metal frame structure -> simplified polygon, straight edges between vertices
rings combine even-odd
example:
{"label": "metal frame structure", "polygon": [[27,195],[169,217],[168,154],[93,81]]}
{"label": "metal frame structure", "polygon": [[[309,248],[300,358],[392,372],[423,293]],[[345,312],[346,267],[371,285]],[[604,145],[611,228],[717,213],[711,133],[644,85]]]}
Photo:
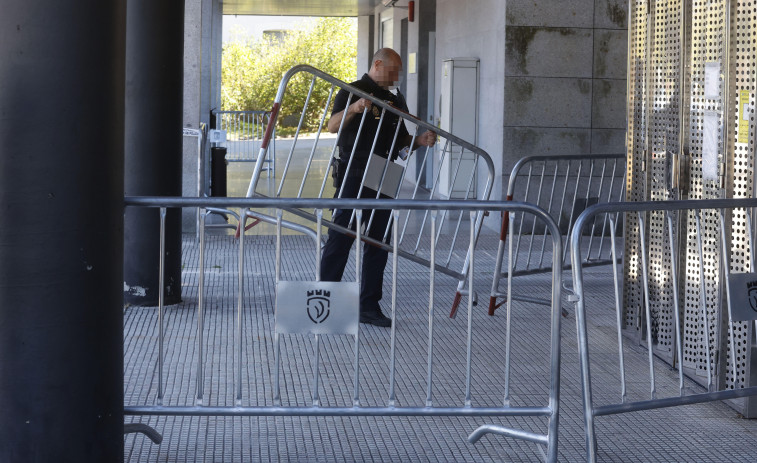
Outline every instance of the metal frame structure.
{"label": "metal frame structure", "polygon": [[[734,333],[743,330],[757,329],[757,322],[733,321],[727,276],[744,271],[731,265],[737,256],[749,262],[750,268],[754,268],[756,251],[751,233],[745,250],[733,251],[726,234],[730,225],[727,217],[738,212],[745,215],[749,231],[754,229],[752,218],[757,207],[757,199],[715,200],[608,203],[592,206],[580,215],[573,230],[570,244],[574,293],[569,299],[575,301],[581,375],[583,389],[587,460],[594,463],[597,457],[597,440],[595,430],[595,417],[719,400],[733,399],[757,395],[757,386],[722,381],[723,374],[717,370],[727,365],[732,377],[740,377],[739,369],[743,368],[748,376],[750,372],[748,365],[738,365],[735,352]],[[589,295],[585,287],[582,267],[581,234],[598,216],[605,216],[611,223],[611,245],[613,256],[618,255],[614,224],[622,215],[635,217],[641,231],[639,242],[641,263],[638,273],[625,275],[624,281],[638,282],[644,289],[644,303],[639,307],[627,307],[621,301],[620,275],[614,265],[614,300],[608,304],[615,306],[618,353],[619,401],[597,406],[593,398],[589,352],[591,337],[588,332],[591,325],[586,305]],[[656,290],[660,297],[670,302],[671,311],[674,364],[677,368],[679,381],[678,395],[659,397],[655,378],[655,354],[660,341],[653,332],[651,292]],[[624,342],[624,310],[636,310],[644,313],[643,330],[649,376],[649,399],[631,397],[627,390],[625,355],[638,355],[638,350],[628,348],[633,342]],[[665,219],[667,239],[672,243],[664,263],[671,273],[663,277],[647,262],[650,240],[645,232],[648,220],[661,216]],[[701,393],[686,393],[684,379],[691,376],[686,369],[686,354],[704,359],[706,390]],[[688,238],[678,236],[674,226],[682,216],[693,216],[699,233]],[[667,280],[678,282],[684,272],[699,282],[693,302],[689,294],[679,294],[678,284],[666,284]],[[677,264],[681,260],[676,243],[685,239],[694,240],[695,254],[687,252],[687,268],[680,271]],[[701,232],[703,222],[714,218],[712,225],[720,230],[718,242],[713,242]],[[721,257],[711,272],[706,261],[713,252],[711,245],[718,249]],[[721,300],[708,297],[714,291],[725,294],[724,319],[718,319]],[[601,400],[605,402],[610,395],[608,384],[603,384]],[[719,357],[711,346],[728,344],[730,348],[721,347]],[[689,307],[696,304],[696,313],[690,314]],[[712,335],[712,326],[723,326]]]}
{"label": "metal frame structure", "polygon": [[[314,363],[312,406],[283,406],[278,385],[278,367],[275,381],[273,406],[243,405],[241,381],[242,367],[251,368],[243,359],[242,312],[246,305],[244,297],[245,265],[244,258],[245,234],[241,232],[239,240],[237,313],[234,331],[235,359],[234,392],[237,405],[225,407],[204,405],[203,374],[206,367],[203,346],[204,275],[205,271],[204,257],[205,235],[203,228],[200,239],[200,264],[197,327],[197,386],[195,406],[170,406],[163,403],[164,321],[164,302],[162,291],[158,308],[158,325],[157,396],[155,405],[125,406],[126,415],[249,416],[539,416],[548,418],[548,432],[541,434],[495,425],[482,425],[469,436],[471,444],[488,432],[522,439],[547,446],[546,454],[550,463],[557,460],[557,451],[560,379],[561,273],[562,240],[556,224],[544,210],[526,203],[449,200],[292,199],[286,198],[194,198],[126,197],[126,207],[147,207],[159,209],[161,245],[159,264],[163,276],[165,219],[167,208],[201,208],[201,218],[211,211],[224,211],[240,220],[229,208],[239,208],[243,210],[275,209],[277,225],[277,277],[280,273],[281,231],[282,212],[291,208],[315,210],[318,218],[326,209],[341,207],[357,210],[392,209],[394,217],[393,251],[392,314],[394,319],[397,295],[397,278],[399,235],[399,215],[401,210],[419,210],[431,213],[429,237],[434,243],[438,218],[446,211],[459,211],[468,216],[468,249],[470,253],[468,283],[472,288],[475,265],[474,254],[476,235],[475,222],[484,210],[492,210],[531,214],[546,225],[551,235],[554,261],[551,284],[551,299],[549,355],[545,371],[549,376],[549,391],[544,406],[512,406],[510,394],[510,316],[505,329],[508,356],[505,360],[504,397],[502,407],[473,407],[471,384],[472,344],[475,332],[472,322],[472,299],[468,301],[467,355],[463,403],[455,407],[434,405],[432,393],[434,378],[432,358],[434,347],[434,270],[429,271],[429,321],[427,343],[428,356],[425,406],[397,406],[394,395],[394,363],[402,360],[394,355],[394,345],[400,334],[392,324],[391,341],[390,375],[385,406],[361,407],[359,394],[358,333],[355,337],[354,393],[352,407],[323,407],[318,400],[318,363]],[[320,232],[314,238],[313,254],[317,279],[320,251]],[[435,268],[434,264],[435,248],[431,246],[431,269]],[[362,247],[362,241],[358,239],[355,246]],[[279,342],[277,333],[274,341],[277,347]],[[276,363],[280,361],[277,348]]]}
{"label": "metal frame structure", "polygon": [[[282,196],[285,191],[297,191],[296,197],[303,198],[307,182],[314,183],[318,191],[316,198],[323,198],[326,191],[326,185],[338,155],[335,139],[324,174],[316,173],[312,168],[314,158],[336,89],[343,89],[349,92],[348,104],[360,98],[368,99],[380,112],[379,128],[392,115],[413,126],[411,146],[422,131],[429,130],[437,134],[438,140],[434,148],[424,150],[422,164],[414,178],[405,175],[407,171],[403,168],[401,185],[396,195],[396,199],[449,199],[454,185],[462,184],[467,185],[464,200],[489,200],[496,170],[489,155],[482,149],[396,108],[391,105],[340,80],[308,65],[299,65],[290,69],[283,77],[275,99],[258,157],[262,160],[266,157],[289,82],[296,77],[303,77],[309,81],[309,91],[303,107],[297,109],[301,116],[286,162],[274,191],[264,194],[258,184],[263,167],[261,163],[256,164],[247,193],[247,197]],[[448,220],[447,228],[453,228],[445,258],[433,263],[435,269],[459,280],[457,300],[463,294],[469,294],[464,288],[469,265],[469,252],[464,248],[456,248],[463,218],[460,214],[456,219],[445,212],[439,222],[435,240],[439,241]],[[329,90],[325,107],[317,111],[321,115],[312,149],[308,158],[305,170],[301,178],[290,178],[289,173],[295,150],[314,90],[325,86]],[[419,236],[428,225],[430,217],[427,211],[407,210],[400,232],[399,246],[396,250],[388,242],[391,221],[383,234],[384,240],[373,240],[367,237],[368,229],[364,231],[362,239],[371,245],[378,246],[423,265],[432,266],[425,243],[409,236],[408,227],[411,212],[422,215]],[[453,147],[459,155],[452,171],[449,191],[440,191],[441,169],[445,158],[452,155]],[[305,219],[315,224],[317,218],[312,212],[288,207],[287,212]],[[465,152],[471,152],[475,158],[472,171],[462,172],[461,161]],[[427,191],[421,185],[421,178],[428,165],[433,169],[431,190]],[[475,221],[475,237],[479,235],[486,211],[480,210]],[[327,218],[323,220],[323,226],[351,234],[355,232],[334,224]],[[382,190],[391,162],[386,162],[380,175],[378,190]],[[356,146],[354,146],[346,168],[345,177],[353,168],[353,162]],[[371,166],[369,162],[362,177],[361,192]],[[362,114],[358,135],[362,131],[363,123],[368,115],[367,111]],[[399,133],[395,131],[392,147],[393,152]],[[337,133],[337,138],[342,134],[343,120]],[[376,146],[378,130],[372,146]],[[483,188],[473,188],[483,182]],[[336,196],[341,198],[343,187]]]}

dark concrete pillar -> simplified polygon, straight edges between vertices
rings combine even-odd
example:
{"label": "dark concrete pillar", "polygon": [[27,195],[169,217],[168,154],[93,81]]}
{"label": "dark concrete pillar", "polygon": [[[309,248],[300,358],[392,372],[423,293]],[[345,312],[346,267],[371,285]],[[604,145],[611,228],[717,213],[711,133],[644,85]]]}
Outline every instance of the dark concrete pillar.
{"label": "dark concrete pillar", "polygon": [[44,0],[5,2],[0,9],[0,243],[0,462],[62,461],[120,462],[123,457],[123,410],[122,287],[124,70],[125,56],[125,0]]}
{"label": "dark concrete pillar", "polygon": [[[182,196],[183,51],[184,0],[161,1],[147,0],[128,0],[127,11],[125,159],[125,194],[140,196]],[[125,215],[124,299],[126,303],[136,305],[157,305],[159,292],[159,215],[157,210],[128,208]],[[179,302],[181,297],[181,215],[179,210],[169,210],[166,223],[165,302],[171,304]]]}

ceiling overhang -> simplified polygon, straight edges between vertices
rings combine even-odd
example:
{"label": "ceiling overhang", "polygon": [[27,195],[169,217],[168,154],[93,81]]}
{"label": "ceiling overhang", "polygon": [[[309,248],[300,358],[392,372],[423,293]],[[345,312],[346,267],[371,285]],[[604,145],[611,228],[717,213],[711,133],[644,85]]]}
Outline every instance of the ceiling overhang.
{"label": "ceiling overhang", "polygon": [[222,10],[224,15],[264,15],[287,16],[360,16],[374,14],[375,8],[387,0],[223,0]]}

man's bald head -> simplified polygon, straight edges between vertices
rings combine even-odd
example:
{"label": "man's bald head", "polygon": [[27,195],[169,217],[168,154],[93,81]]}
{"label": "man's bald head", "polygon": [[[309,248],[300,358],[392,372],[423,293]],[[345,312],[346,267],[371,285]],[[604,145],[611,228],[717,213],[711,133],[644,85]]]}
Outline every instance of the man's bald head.
{"label": "man's bald head", "polygon": [[398,53],[390,48],[382,48],[375,53],[372,60],[372,64],[368,74],[379,86],[386,88],[397,84],[399,80],[399,75],[402,68],[402,61]]}

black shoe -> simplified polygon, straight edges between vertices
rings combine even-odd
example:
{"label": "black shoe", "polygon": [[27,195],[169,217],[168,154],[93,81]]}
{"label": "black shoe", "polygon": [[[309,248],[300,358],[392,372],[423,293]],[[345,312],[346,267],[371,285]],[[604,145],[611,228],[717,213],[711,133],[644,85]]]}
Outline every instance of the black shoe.
{"label": "black shoe", "polygon": [[361,312],[359,319],[360,323],[364,323],[369,324],[380,327],[390,327],[392,323],[391,319],[383,315],[383,313],[379,310],[368,312]]}

